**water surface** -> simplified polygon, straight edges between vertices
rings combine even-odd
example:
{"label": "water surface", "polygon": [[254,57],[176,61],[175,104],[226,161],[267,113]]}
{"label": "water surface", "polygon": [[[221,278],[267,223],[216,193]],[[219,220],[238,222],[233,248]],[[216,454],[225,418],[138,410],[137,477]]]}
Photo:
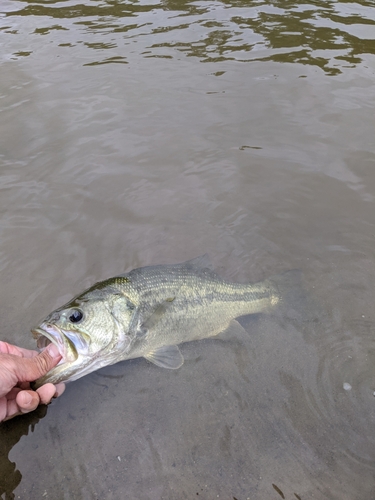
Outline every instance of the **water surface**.
{"label": "water surface", "polygon": [[7,1],[0,6],[0,300],[1,338],[26,347],[35,347],[29,329],[51,310],[97,281],[142,265],[180,262],[208,252],[217,271],[225,278],[240,282],[258,281],[293,268],[302,270],[304,291],[291,294],[287,310],[241,319],[242,329],[225,336],[181,346],[186,362],[178,371],[162,370],[139,358],[105,368],[69,385],[64,396],[47,408],[0,425],[0,494],[2,498],[43,499],[135,498],[139,500],[228,499],[356,499],[375,498],[375,348],[374,344],[375,220],[375,85],[375,18],[373,2],[213,1]]}

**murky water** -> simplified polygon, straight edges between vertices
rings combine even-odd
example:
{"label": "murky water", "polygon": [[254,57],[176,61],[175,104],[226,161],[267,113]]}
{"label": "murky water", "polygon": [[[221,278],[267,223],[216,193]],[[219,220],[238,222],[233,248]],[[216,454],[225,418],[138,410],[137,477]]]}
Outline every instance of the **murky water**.
{"label": "murky water", "polygon": [[375,289],[375,12],[373,2],[211,1],[2,1],[0,23],[0,310],[1,338],[26,347],[35,346],[29,331],[45,314],[94,282],[142,265],[179,262],[208,252],[219,274],[237,282],[257,281],[290,269],[301,269],[305,286],[304,297],[294,296],[288,312],[242,319],[245,332],[181,346],[186,362],[179,371],[162,370],[139,358],[106,368],[69,385],[64,396],[47,408],[0,425],[0,494],[2,498],[182,500],[187,499],[375,499]]}

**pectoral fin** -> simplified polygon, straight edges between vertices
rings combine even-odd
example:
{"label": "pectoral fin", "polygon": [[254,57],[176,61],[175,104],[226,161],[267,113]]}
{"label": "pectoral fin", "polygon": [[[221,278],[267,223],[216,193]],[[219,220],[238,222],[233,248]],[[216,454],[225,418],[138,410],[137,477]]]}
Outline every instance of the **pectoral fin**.
{"label": "pectoral fin", "polygon": [[176,345],[171,345],[167,346],[164,346],[157,349],[148,353],[144,356],[147,360],[160,367],[170,369],[177,369],[181,367],[184,362],[184,359],[179,349]]}

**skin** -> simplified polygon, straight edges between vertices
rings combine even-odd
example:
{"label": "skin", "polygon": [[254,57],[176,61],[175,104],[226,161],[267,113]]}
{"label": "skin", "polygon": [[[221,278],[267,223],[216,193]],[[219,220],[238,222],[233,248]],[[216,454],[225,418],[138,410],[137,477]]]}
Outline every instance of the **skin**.
{"label": "skin", "polygon": [[65,385],[62,383],[56,385],[49,383],[45,384],[35,391],[30,388],[30,382],[34,381],[48,372],[61,361],[61,356],[56,347],[52,343],[40,354],[36,351],[20,348],[0,340],[0,422],[7,420],[21,414],[30,412],[36,409],[39,404],[46,404],[50,403],[51,399],[61,395],[65,389]]}

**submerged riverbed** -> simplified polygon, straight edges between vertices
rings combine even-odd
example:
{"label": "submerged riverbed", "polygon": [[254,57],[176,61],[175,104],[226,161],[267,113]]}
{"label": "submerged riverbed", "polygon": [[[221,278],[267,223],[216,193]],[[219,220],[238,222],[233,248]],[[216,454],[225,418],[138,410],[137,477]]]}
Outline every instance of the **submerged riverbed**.
{"label": "submerged riverbed", "polygon": [[0,297],[1,339],[29,348],[36,347],[29,330],[46,314],[95,282],[140,266],[180,262],[208,252],[216,270],[226,279],[243,283],[259,281],[295,268],[302,272],[304,292],[292,295],[287,310],[240,319],[243,328],[222,337],[182,345],[185,364],[177,371],[163,370],[140,358],[102,369],[68,385],[65,394],[46,408],[0,425],[0,497],[6,499],[134,499],[141,500],[226,499],[361,500],[375,497],[375,312],[375,140],[375,13],[372,2],[212,1],[7,1],[0,6]]}

